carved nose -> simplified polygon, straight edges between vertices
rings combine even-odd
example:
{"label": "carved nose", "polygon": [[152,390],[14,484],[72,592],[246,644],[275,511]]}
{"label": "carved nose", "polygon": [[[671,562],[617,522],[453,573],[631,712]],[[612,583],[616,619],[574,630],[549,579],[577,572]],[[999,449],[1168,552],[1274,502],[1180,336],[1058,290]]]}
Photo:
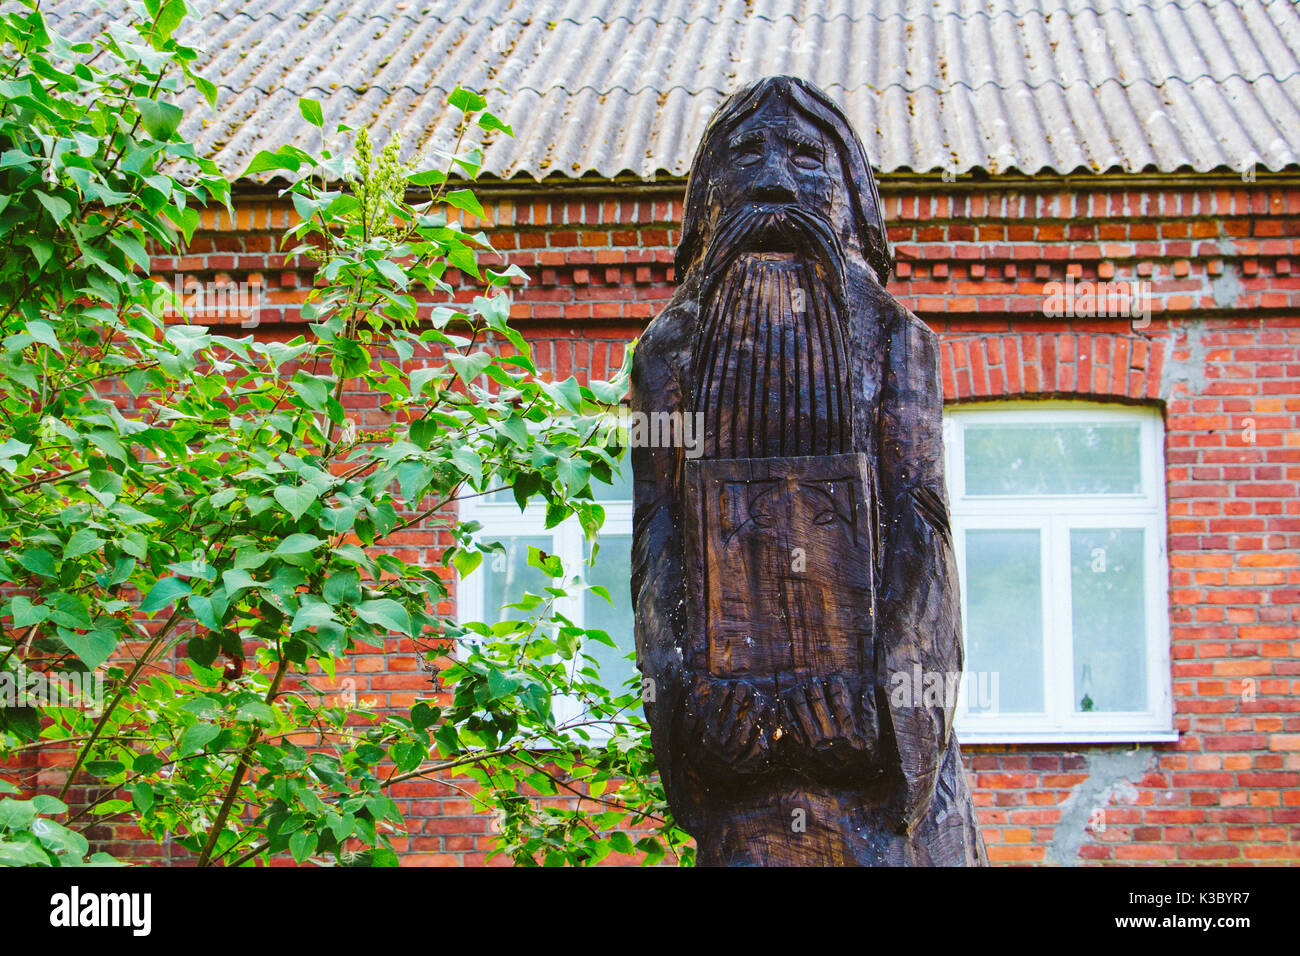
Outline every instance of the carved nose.
{"label": "carved nose", "polygon": [[793,180],[778,157],[772,156],[766,161],[759,172],[750,191],[753,200],[763,202],[793,202],[796,198]]}

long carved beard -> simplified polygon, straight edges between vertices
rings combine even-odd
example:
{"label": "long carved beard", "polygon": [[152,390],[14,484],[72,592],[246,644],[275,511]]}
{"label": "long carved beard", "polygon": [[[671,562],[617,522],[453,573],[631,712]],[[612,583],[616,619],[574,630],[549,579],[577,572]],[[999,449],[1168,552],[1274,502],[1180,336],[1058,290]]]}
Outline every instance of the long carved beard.
{"label": "long carved beard", "polygon": [[851,451],[853,442],[843,286],[843,253],[828,224],[802,210],[783,207],[748,206],[722,220],[706,257],[701,319],[695,348],[693,411],[704,412],[703,458],[756,458],[836,454]]}

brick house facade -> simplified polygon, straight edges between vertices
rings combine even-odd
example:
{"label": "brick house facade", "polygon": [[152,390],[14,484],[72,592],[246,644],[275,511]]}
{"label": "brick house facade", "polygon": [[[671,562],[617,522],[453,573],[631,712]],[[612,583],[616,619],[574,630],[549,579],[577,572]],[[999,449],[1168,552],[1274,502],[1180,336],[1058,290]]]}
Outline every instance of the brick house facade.
{"label": "brick house facade", "polygon": [[[1173,733],[1071,742],[962,742],[965,762],[991,862],[1016,864],[1145,863],[1291,863],[1300,859],[1300,327],[1300,181],[1294,175],[1191,175],[942,179],[937,176],[885,175],[880,186],[898,265],[890,290],[940,334],[945,401],[951,409],[995,401],[1078,401],[1154,409],[1163,425],[1164,552],[1167,558],[1168,675],[1154,675],[1171,693]],[[539,367],[558,378],[611,375],[625,349],[674,292],[673,261],[684,183],[578,182],[561,185],[489,184],[479,191],[489,218],[481,223],[506,261],[523,267],[531,281],[516,288],[513,321],[531,341]],[[270,192],[249,190],[238,196],[235,219],[209,212],[184,258],[154,260],[156,274],[261,283],[265,290],[257,336],[288,337],[302,331],[298,308],[312,280],[308,269],[271,251],[293,213]],[[394,793],[411,829],[398,848],[410,865],[480,865],[490,846],[487,817],[475,814],[458,781],[409,781]],[[332,684],[397,708],[430,691],[430,677],[408,643],[352,653]],[[1049,283],[1145,281],[1151,319],[1045,315]],[[107,828],[99,835],[117,851],[141,860],[168,861],[173,851]],[[432,534],[409,530],[395,545],[435,566],[446,543]],[[362,426],[380,413],[376,396],[349,393],[344,402]]]}

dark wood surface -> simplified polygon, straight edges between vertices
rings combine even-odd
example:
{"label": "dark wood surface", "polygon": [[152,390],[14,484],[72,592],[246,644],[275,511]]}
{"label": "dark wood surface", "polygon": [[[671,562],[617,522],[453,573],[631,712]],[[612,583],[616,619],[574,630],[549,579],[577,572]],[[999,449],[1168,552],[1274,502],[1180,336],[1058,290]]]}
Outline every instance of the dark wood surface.
{"label": "dark wood surface", "polygon": [[638,662],[651,690],[646,706],[655,752],[674,815],[696,839],[702,865],[980,865],[986,860],[952,728],[954,701],[929,702],[891,693],[894,674],[957,674],[962,663],[958,592],[944,486],[941,396],[935,335],[883,288],[892,266],[876,186],[860,142],[832,101],[806,82],[779,76],[744,88],[722,104],[706,131],[691,172],[676,270],[683,284],[638,342],[633,367],[632,410],[692,416],[703,425],[698,447],[633,447],[635,509],[632,578]]}

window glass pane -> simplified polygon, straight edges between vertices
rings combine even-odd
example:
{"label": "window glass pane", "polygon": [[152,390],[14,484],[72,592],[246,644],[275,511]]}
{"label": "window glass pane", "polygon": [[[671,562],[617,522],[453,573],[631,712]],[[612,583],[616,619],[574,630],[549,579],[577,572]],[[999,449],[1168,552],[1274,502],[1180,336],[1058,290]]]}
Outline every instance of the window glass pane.
{"label": "window glass pane", "polygon": [[971,495],[1122,494],[1141,493],[1139,424],[1112,425],[1048,423],[1042,424],[969,424],[964,429],[966,494]]}
{"label": "window glass pane", "polygon": [[594,565],[584,569],[588,583],[606,588],[614,606],[595,593],[584,592],[584,620],[586,627],[606,631],[618,645],[617,650],[595,641],[588,642],[584,650],[597,660],[603,684],[612,691],[623,691],[625,682],[637,674],[634,662],[625,657],[634,651],[633,622],[630,592],[631,535],[601,533],[599,537],[600,546]]}
{"label": "window glass pane", "polygon": [[528,565],[528,547],[532,546],[548,552],[554,550],[552,537],[548,535],[528,536],[506,536],[498,539],[507,549],[508,555],[493,554],[486,556],[478,572],[484,574],[483,589],[483,614],[485,622],[490,624],[509,619],[519,619],[526,613],[516,609],[502,609],[504,604],[519,601],[526,591],[544,595],[543,589],[553,583],[539,568]]}
{"label": "window glass pane", "polygon": [[1017,712],[1040,713],[1044,710],[1042,596],[1040,534],[1037,529],[993,530],[971,529],[965,535],[967,598],[966,644],[966,698],[970,712]]}
{"label": "window glass pane", "polygon": [[[631,501],[633,496],[630,456],[625,456],[619,464],[621,469],[613,473],[613,484],[607,484],[593,477],[589,486],[591,492],[594,499],[601,502],[616,501]],[[606,545],[602,544],[602,551]]]}
{"label": "window glass pane", "polygon": [[1140,529],[1073,529],[1070,536],[1072,617],[1074,664],[1074,710],[1079,711],[1143,711],[1147,709],[1146,632],[1144,589],[1144,531]]}

